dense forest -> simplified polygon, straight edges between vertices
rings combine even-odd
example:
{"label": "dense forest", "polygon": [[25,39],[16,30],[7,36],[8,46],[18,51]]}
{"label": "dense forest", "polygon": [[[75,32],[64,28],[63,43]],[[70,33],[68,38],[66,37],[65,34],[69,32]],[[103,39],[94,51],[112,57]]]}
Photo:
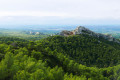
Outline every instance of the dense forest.
{"label": "dense forest", "polygon": [[67,37],[61,36],[51,36],[47,38],[39,40],[34,41],[22,39],[14,37],[0,37],[0,80],[120,80],[120,44],[113,42],[108,41],[104,39],[101,39],[87,35],[76,35]]}

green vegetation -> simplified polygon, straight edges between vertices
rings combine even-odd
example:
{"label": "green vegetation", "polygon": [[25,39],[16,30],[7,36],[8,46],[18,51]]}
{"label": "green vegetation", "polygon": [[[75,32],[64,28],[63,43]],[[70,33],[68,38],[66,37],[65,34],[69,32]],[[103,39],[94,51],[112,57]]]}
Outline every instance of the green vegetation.
{"label": "green vegetation", "polygon": [[97,39],[97,38],[86,35],[78,35],[74,36],[65,37],[61,36],[53,36],[43,39],[36,41],[25,40],[23,39],[11,37],[1,37],[0,40],[0,80],[119,80],[120,78],[120,44],[119,44],[112,42],[107,41],[104,39]]}
{"label": "green vegetation", "polygon": [[[49,36],[49,34],[45,33],[47,34],[40,33],[42,34],[30,34],[30,31],[32,30],[17,30],[5,29],[1,29],[0,32],[0,37],[15,37],[23,39],[31,40],[36,41],[34,40],[39,40],[45,38]],[[34,31],[33,30],[33,32],[34,32]]]}

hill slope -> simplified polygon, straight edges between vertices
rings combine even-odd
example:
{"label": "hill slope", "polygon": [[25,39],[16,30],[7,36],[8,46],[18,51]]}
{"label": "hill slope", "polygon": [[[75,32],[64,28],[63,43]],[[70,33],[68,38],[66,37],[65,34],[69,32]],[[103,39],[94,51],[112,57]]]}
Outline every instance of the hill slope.
{"label": "hill slope", "polygon": [[[1,41],[0,46],[0,80],[119,80],[120,78],[119,73],[120,75],[120,64],[119,66],[120,60],[120,46],[119,44],[112,41],[109,41],[103,38],[99,38],[85,34],[81,34],[79,35],[75,35],[66,37],[64,36],[56,36],[48,37],[48,38],[37,41],[29,41],[23,40],[16,38],[8,39],[4,37],[0,38]],[[17,47],[10,44],[7,43],[12,43],[16,42]]]}
{"label": "hill slope", "polygon": [[102,39],[100,40],[95,37],[92,37],[88,35],[83,34],[79,35],[66,37],[60,36],[56,36],[50,37],[46,39],[41,43],[44,47],[45,48],[49,47],[52,51],[56,50],[57,52],[62,53],[65,55],[69,55],[71,58],[79,63],[87,66],[91,66],[104,67],[113,66],[119,63],[120,61],[120,52],[119,48],[120,50],[120,45],[116,43],[108,41],[104,39]]}

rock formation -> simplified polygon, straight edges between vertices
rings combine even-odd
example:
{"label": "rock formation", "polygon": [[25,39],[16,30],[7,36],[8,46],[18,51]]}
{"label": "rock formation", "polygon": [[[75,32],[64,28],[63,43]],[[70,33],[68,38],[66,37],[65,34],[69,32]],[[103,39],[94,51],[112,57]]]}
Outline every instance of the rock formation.
{"label": "rock formation", "polygon": [[71,31],[63,30],[65,31],[60,32],[61,37],[62,36],[67,36],[75,34]]}
{"label": "rock formation", "polygon": [[76,35],[83,34],[87,34],[91,36],[93,36],[99,38],[103,38],[109,41],[113,41],[119,43],[120,43],[119,41],[112,37],[112,35],[105,35],[100,33],[96,33],[82,26],[78,26],[75,30],[71,31],[69,31],[65,30],[59,33],[59,35],[64,36]]}

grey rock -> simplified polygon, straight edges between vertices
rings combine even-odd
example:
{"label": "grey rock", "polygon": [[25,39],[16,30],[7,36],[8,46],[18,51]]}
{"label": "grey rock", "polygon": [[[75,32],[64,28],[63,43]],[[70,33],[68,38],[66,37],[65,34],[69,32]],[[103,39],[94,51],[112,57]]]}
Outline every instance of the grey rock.
{"label": "grey rock", "polygon": [[113,41],[117,43],[120,43],[117,39],[113,38],[112,35],[108,34],[109,35],[105,35],[100,33],[96,33],[82,26],[78,26],[75,30],[71,31],[69,31],[65,30],[59,33],[59,35],[64,36],[78,35],[83,34],[87,34],[91,36],[93,36],[99,38],[103,38],[109,41]]}
{"label": "grey rock", "polygon": [[69,36],[74,34],[72,33],[74,32],[65,30],[59,33],[61,34],[59,35],[64,36]]}

